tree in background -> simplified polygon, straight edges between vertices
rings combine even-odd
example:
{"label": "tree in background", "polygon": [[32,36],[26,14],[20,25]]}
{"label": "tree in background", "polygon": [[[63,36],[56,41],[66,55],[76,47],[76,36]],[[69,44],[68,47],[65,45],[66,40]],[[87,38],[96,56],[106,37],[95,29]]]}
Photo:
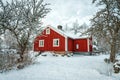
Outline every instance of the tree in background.
{"label": "tree in background", "polygon": [[3,41],[0,37],[0,51],[2,47],[2,43]]}
{"label": "tree in background", "polygon": [[73,26],[70,30],[74,32],[74,34],[81,33],[79,34],[83,34],[86,30],[87,32],[88,27],[89,28],[87,24],[85,23],[84,22],[81,26],[78,22],[78,20],[76,20],[73,24]]}
{"label": "tree in background", "polygon": [[66,31],[69,31],[68,25],[66,23],[65,28],[64,30]]}
{"label": "tree in background", "polygon": [[76,20],[73,24],[73,26],[70,30],[74,31],[74,34],[77,34],[80,26],[79,25],[78,20]]}
{"label": "tree in background", "polygon": [[105,40],[104,42],[109,45],[107,47],[111,48],[110,49],[110,61],[113,62],[114,62],[116,57],[116,53],[117,53],[119,49],[118,50],[120,43],[120,1],[118,0],[92,0],[94,1],[92,2],[97,4],[97,6],[101,6],[104,8],[102,9],[96,13],[96,14],[93,18],[92,20],[91,18],[92,26],[89,30],[91,33],[93,35],[99,39],[101,39],[101,38]]}
{"label": "tree in background", "polygon": [[40,1],[36,0],[12,0],[12,2],[7,2],[5,3],[1,0],[0,1],[0,11],[1,9],[0,14],[0,29],[4,31],[8,30],[14,37],[18,47],[16,49],[20,50],[19,51],[20,57],[21,62],[23,60],[25,52],[27,49],[28,44],[29,45],[30,39],[33,35],[35,31],[36,33],[38,29],[39,30],[42,24],[41,21],[41,19],[45,17],[46,15],[50,10],[50,9],[46,7],[50,4],[44,3],[43,4],[43,0],[38,0]]}
{"label": "tree in background", "polygon": [[82,33],[86,32],[89,27],[88,26],[86,23],[82,23],[84,24],[80,25],[79,30],[80,33]]}

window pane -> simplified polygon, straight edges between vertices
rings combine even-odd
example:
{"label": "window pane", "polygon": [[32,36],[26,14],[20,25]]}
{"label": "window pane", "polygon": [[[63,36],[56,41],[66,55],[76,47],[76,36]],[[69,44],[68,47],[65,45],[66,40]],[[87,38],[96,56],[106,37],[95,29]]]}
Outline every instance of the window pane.
{"label": "window pane", "polygon": [[59,46],[59,39],[53,39],[53,46]]}
{"label": "window pane", "polygon": [[56,45],[58,45],[58,40],[56,40]]}
{"label": "window pane", "polygon": [[48,29],[50,28],[46,29],[46,34],[50,34],[50,29]]}
{"label": "window pane", "polygon": [[39,43],[39,47],[44,47],[44,40],[40,40]]}

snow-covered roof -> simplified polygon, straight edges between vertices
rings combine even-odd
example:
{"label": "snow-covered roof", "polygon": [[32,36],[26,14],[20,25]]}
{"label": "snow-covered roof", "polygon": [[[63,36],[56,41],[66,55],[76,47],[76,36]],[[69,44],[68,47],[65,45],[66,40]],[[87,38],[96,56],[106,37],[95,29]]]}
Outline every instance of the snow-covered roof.
{"label": "snow-covered roof", "polygon": [[84,38],[88,38],[91,37],[87,35],[83,35],[80,33],[75,34],[71,32],[65,32],[65,34],[69,37],[73,38],[74,39],[78,39],[82,38],[80,39]]}
{"label": "snow-covered roof", "polygon": [[61,30],[56,28],[49,25],[48,24],[47,29],[49,27],[50,28],[62,35],[66,37],[73,38],[71,39],[76,39],[89,38],[91,36],[87,35],[81,35],[81,33],[74,34],[73,32]]}

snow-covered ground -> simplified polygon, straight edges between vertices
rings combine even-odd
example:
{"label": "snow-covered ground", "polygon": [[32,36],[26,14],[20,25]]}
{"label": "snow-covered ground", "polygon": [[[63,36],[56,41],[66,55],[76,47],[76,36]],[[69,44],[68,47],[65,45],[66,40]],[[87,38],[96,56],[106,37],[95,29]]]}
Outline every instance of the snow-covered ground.
{"label": "snow-covered ground", "polygon": [[[92,56],[76,55],[75,55],[71,57],[64,57],[60,56],[56,57],[51,55],[45,56],[41,56],[41,55],[36,59],[37,63],[29,66],[23,69],[19,70],[13,70],[9,72],[4,73],[0,73],[0,80],[120,80],[120,74],[116,74],[112,73],[110,77],[109,71],[111,71],[111,69],[109,65],[105,63],[104,63],[103,59],[109,56],[107,55]],[[47,52],[46,54],[48,54]]]}

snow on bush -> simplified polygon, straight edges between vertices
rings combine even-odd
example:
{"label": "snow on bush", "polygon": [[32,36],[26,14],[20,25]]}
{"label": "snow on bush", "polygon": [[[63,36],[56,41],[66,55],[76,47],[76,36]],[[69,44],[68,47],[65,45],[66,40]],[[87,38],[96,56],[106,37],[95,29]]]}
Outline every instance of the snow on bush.
{"label": "snow on bush", "polygon": [[47,57],[46,56],[52,57],[50,56],[57,57],[62,57],[60,56],[65,57],[69,57],[73,56],[73,53],[62,54],[58,54],[53,52],[44,52],[39,55]]}
{"label": "snow on bush", "polygon": [[53,56],[53,53],[49,52],[44,52],[40,55],[43,56]]}
{"label": "snow on bush", "polygon": [[35,58],[36,60],[35,55],[39,54],[38,53],[31,51],[27,51],[29,52],[23,55],[24,57],[22,62],[17,63],[17,67],[16,65],[17,69],[23,69],[24,67],[35,63]]}
{"label": "snow on bush", "polygon": [[120,60],[116,62],[115,61],[113,68],[114,66],[114,71],[115,73],[119,73],[120,71]]}
{"label": "snow on bush", "polygon": [[24,54],[24,58],[23,62],[20,62],[18,61],[20,57],[18,53],[17,55],[17,50],[13,49],[1,49],[0,54],[0,72],[4,72],[14,69],[18,69],[16,68],[20,69],[24,68],[24,67],[33,63],[34,63],[35,58],[34,57],[34,56],[36,53],[32,51],[28,52],[29,53]]}

